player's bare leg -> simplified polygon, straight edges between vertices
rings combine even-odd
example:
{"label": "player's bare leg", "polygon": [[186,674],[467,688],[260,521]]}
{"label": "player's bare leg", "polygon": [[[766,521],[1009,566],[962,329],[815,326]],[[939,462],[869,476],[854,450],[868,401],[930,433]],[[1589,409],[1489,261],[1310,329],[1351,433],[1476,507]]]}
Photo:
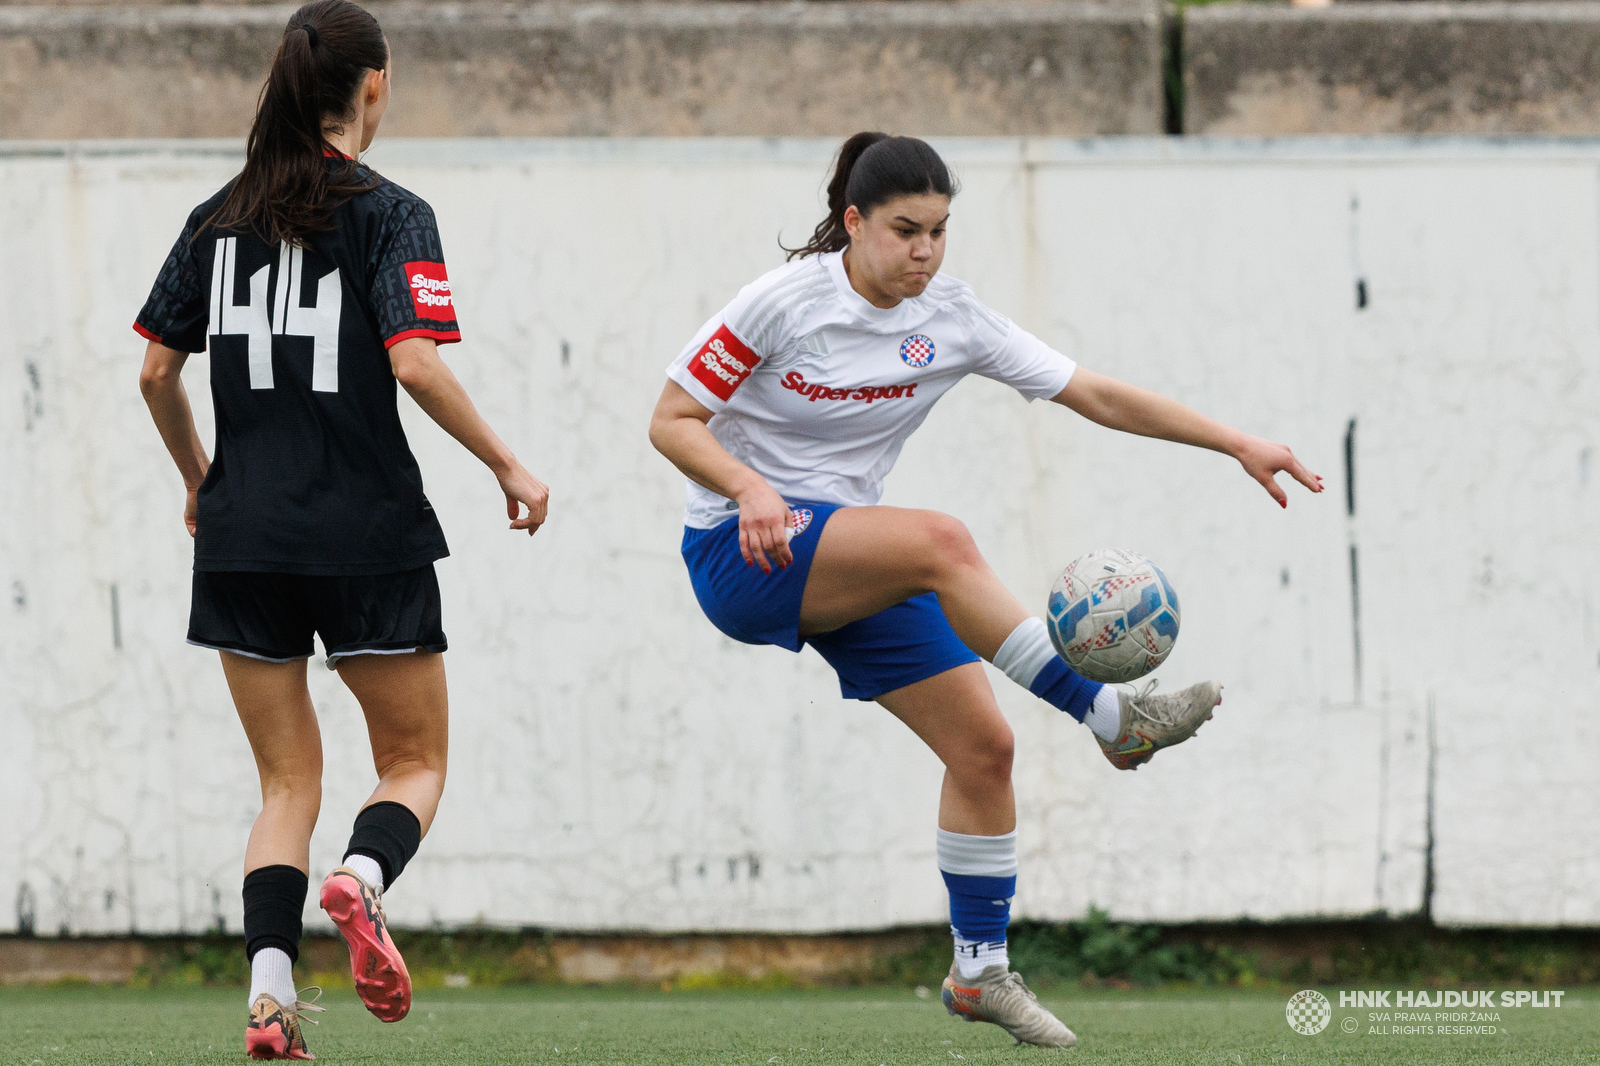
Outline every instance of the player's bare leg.
{"label": "player's bare leg", "polygon": [[1016,806],[1011,777],[1014,746],[1013,732],[998,706],[981,664],[969,663],[880,696],[877,701],[909,727],[937,755],[946,768],[941,789],[938,824],[941,829],[960,834],[990,836],[1012,833],[1016,826]]}
{"label": "player's bare leg", "polygon": [[251,830],[245,860],[246,936],[252,971],[246,1038],[246,1053],[255,1058],[311,1058],[300,1029],[302,1011],[321,1011],[320,1007],[300,1002],[293,985],[292,964],[297,951],[309,866],[309,842],[320,810],[322,758],[319,727],[306,683],[306,662],[273,663],[222,651],[220,661],[260,774],[263,806]]}
{"label": "player's bare leg", "polygon": [[986,1021],[1000,1026],[1022,1043],[1063,1048],[1076,1042],[1073,1033],[1040,1004],[1019,975],[1011,971],[1005,951],[1005,929],[1015,877],[1015,802],[1011,776],[1015,740],[979,663],[968,663],[879,697],[877,701],[912,729],[945,764],[938,819],[940,867],[951,893],[951,917],[958,955],[943,985],[942,999],[949,1013],[969,1021]]}
{"label": "player's bare leg", "polygon": [[272,865],[290,865],[304,872],[309,871],[309,842],[320,811],[322,760],[319,726],[306,682],[306,661],[271,663],[224,651],[220,656],[225,675],[260,775],[263,805],[250,833],[245,859],[246,872]]}
{"label": "player's bare leg", "polygon": [[444,658],[439,654],[420,651],[402,655],[353,655],[338,660],[338,674],[360,703],[367,722],[378,784],[365,805],[387,801],[403,804],[416,815],[426,836],[444,788],[448,749],[448,699]]}
{"label": "player's bare leg", "polygon": [[871,615],[921,593],[937,592],[944,613],[958,636],[973,652],[990,661],[1008,637],[1030,614],[990,568],[963,522],[937,511],[874,506],[844,508],[832,514],[819,538],[801,607],[801,633],[824,632]]}
{"label": "player's bare leg", "polygon": [[319,901],[348,943],[356,989],[367,1009],[383,1021],[400,1021],[409,1011],[412,990],[408,970],[389,932],[381,897],[410,859],[431,824],[445,781],[448,740],[448,705],[443,658],[437,654],[419,651],[400,655],[352,655],[338,661],[339,674],[361,704],[367,722],[379,783],[358,817],[344,865],[331,872],[323,883]]}
{"label": "player's bare leg", "polygon": [[993,572],[962,522],[940,512],[877,506],[844,508],[834,513],[820,535],[801,606],[801,635],[825,632],[863,618],[916,595],[934,591],[953,630],[972,651],[1000,668],[1018,683],[1090,727],[1108,760],[1119,769],[1136,769],[1162,748],[1186,741],[1210,717],[1221,698],[1221,685],[1209,681],[1169,694],[1122,692],[1077,678],[1053,652],[1043,622],[1029,613]]}

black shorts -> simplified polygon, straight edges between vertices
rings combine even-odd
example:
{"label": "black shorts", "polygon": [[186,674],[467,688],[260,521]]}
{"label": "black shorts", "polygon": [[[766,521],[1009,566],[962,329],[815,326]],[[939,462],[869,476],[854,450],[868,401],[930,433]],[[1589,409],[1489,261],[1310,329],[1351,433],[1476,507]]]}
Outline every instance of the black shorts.
{"label": "black shorts", "polygon": [[272,662],[287,662],[308,658],[314,653],[313,634],[320,635],[330,670],[345,656],[359,654],[394,654],[418,651],[443,652],[448,648],[442,626],[440,593],[433,564],[408,571],[369,576],[317,576],[248,572],[194,572],[188,643]]}

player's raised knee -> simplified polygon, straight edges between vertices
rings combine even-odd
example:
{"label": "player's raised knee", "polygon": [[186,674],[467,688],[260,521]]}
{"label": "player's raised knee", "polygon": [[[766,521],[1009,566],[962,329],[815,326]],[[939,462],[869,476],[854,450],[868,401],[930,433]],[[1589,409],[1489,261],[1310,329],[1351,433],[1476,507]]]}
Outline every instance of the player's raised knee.
{"label": "player's raised knee", "polygon": [[940,570],[958,569],[981,564],[982,558],[975,541],[964,523],[954,517],[938,512],[919,512],[925,544],[924,559],[928,564]]}

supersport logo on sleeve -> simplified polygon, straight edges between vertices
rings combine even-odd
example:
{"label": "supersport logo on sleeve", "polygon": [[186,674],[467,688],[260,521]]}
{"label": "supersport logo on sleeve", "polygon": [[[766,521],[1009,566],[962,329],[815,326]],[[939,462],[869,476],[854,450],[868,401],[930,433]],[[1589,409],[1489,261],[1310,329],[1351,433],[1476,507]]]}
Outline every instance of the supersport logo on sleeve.
{"label": "supersport logo on sleeve", "polygon": [[438,321],[455,322],[455,314],[450,285],[443,262],[413,261],[403,264],[412,296],[415,312],[418,317]]}
{"label": "supersport logo on sleeve", "polygon": [[732,398],[733,393],[749,376],[761,359],[731,332],[727,326],[722,325],[688,363],[689,372],[707,389],[724,402]]}

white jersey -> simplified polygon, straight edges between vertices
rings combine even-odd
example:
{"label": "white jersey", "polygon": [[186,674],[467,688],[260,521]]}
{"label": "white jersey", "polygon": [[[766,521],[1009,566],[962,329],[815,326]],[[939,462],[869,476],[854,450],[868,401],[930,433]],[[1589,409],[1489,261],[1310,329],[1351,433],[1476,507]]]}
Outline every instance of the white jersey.
{"label": "white jersey", "polygon": [[[868,506],[881,500],[883,482],[908,438],[943,394],[971,372],[1008,384],[1030,400],[1054,397],[1068,384],[1076,364],[980,302],[967,284],[939,274],[921,295],[887,309],[876,308],[852,289],[838,252],[790,262],[752,282],[702,328],[668,369],[669,377],[715,414],[708,427],[728,453],[760,474],[783,498]],[[737,504],[691,481],[685,523],[694,528],[711,529],[737,512]]]}

